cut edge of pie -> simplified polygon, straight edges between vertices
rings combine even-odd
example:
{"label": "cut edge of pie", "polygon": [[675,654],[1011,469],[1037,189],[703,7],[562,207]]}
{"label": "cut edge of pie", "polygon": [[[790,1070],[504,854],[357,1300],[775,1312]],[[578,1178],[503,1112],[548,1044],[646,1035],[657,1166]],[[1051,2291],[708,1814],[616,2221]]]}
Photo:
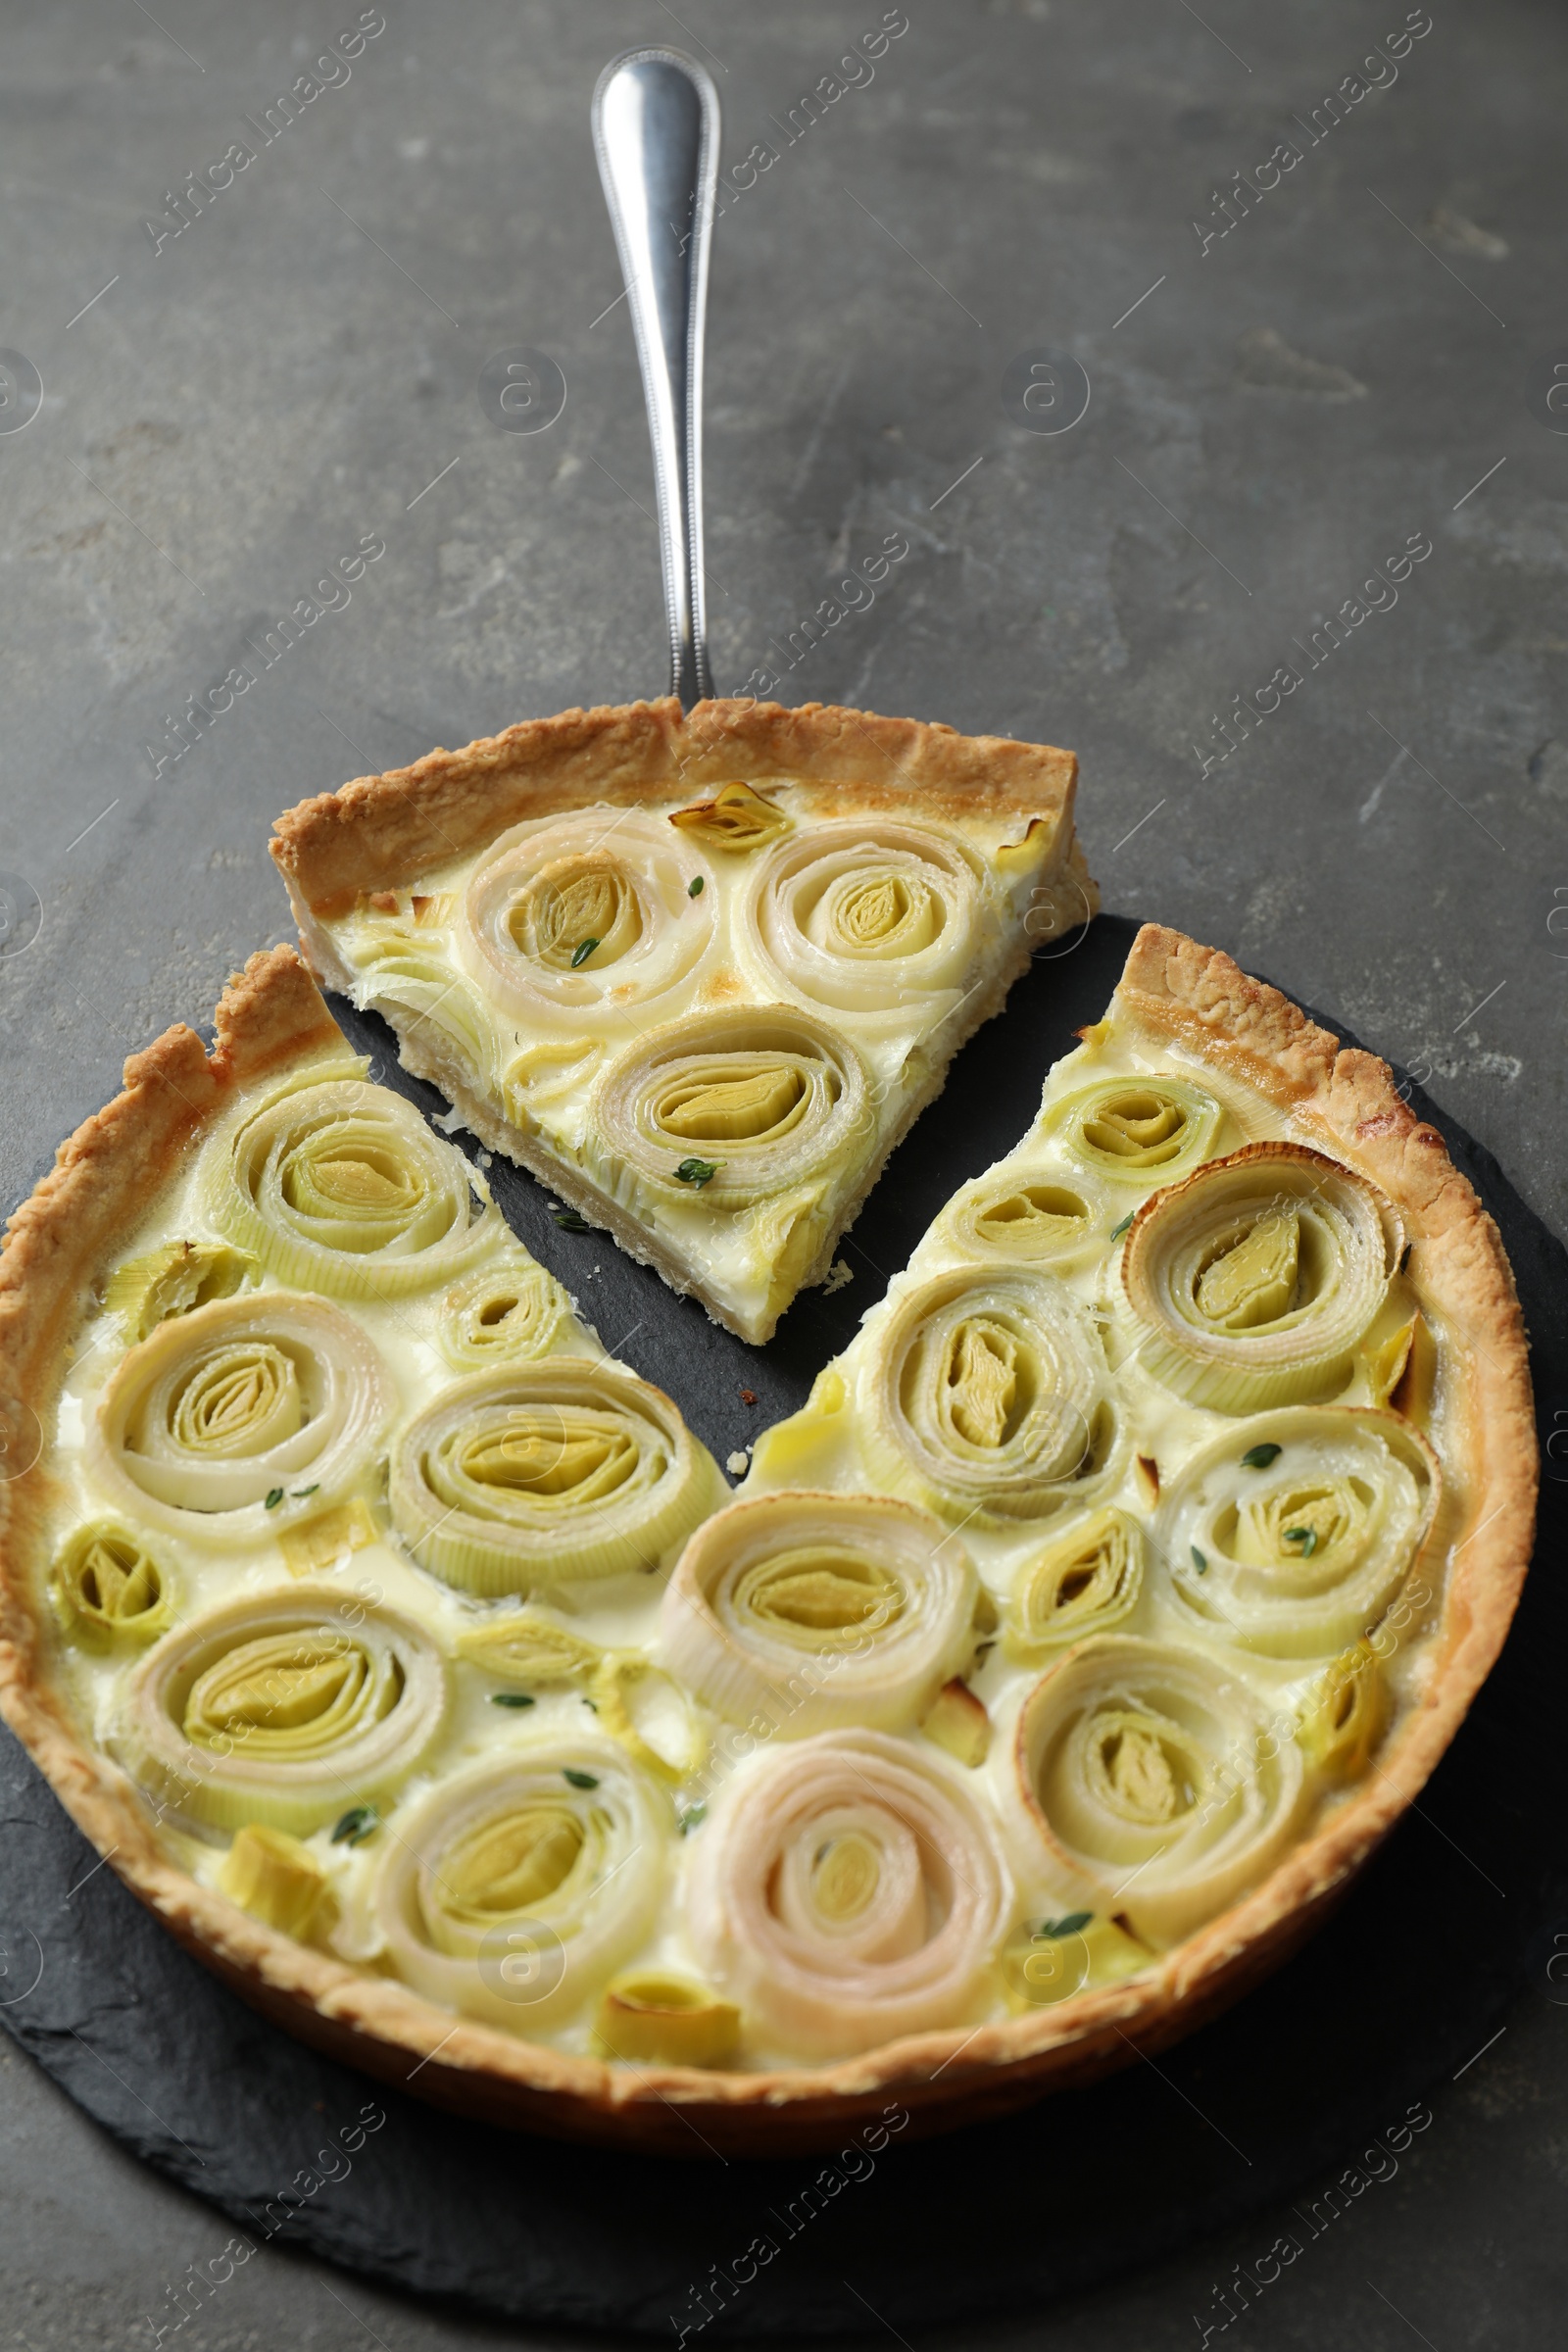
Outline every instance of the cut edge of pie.
{"label": "cut edge of pie", "polygon": [[[892,1153],[943,1089],[955,1055],[998,1012],[1037,948],[1092,916],[1100,901],[1072,824],[1078,763],[1071,752],[997,737],[965,737],[945,726],[813,704],[792,709],[741,699],[706,701],[686,715],[671,698],[529,720],[456,753],[438,749],[408,768],[362,778],[288,810],[276,821],[271,852],[288,891],[305,958],[321,981],[392,1021],[404,1067],[438,1087],[475,1137],[522,1166],[677,1292],[694,1295],[713,1319],[754,1345],[767,1341],[793,1297],[827,1279],[840,1240],[858,1215]],[[736,781],[817,789],[812,819],[856,815],[1017,829],[1032,880],[1027,927],[1015,914],[966,1000],[933,1031],[930,1070],[896,1108],[854,1187],[835,1200],[804,1266],[783,1260],[760,1304],[748,1309],[582,1166],[508,1116],[474,1080],[434,1020],[401,1018],[342,955],[329,927],[377,894],[394,894],[455,858],[479,853],[520,822],[600,806],[632,809]]]}
{"label": "cut edge of pie", "polygon": [[[49,1494],[43,1458],[0,1488],[0,1709],[86,1837],[186,1947],[263,2012],[332,2056],[475,2118],[662,2153],[765,2155],[822,2146],[894,2097],[927,2130],[972,2121],[1109,2071],[1172,2040],[1229,2003],[1304,1939],[1414,1798],[1445,1752],[1504,1640],[1531,1553],[1537,1458],[1522,1315],[1496,1229],[1436,1132],[1410,1112],[1382,1060],[1348,1050],[1227,956],[1154,925],[1136,939],[1114,1006],[1156,1045],[1178,1042],[1237,1074],[1383,1188],[1409,1220],[1424,1288],[1462,1331],[1487,1335],[1460,1362],[1467,1445],[1454,1552],[1422,1699],[1396,1733],[1378,1775],[1243,1897],[1135,1980],[1078,1996],[1058,2009],[911,2035],[840,2063],[763,2074],[615,2065],[561,2052],[466,2019],[264,1926],[165,1857],[128,1777],[82,1740],[41,1670],[41,1635],[26,1573]],[[56,1165],[12,1217],[0,1265],[0,1415],[15,1442],[46,1428],[84,1289],[182,1157],[249,1081],[336,1041],[336,1026],[291,950],[254,956],[219,1004],[215,1051],[178,1025],[125,1063],[125,1090],[60,1148]]]}

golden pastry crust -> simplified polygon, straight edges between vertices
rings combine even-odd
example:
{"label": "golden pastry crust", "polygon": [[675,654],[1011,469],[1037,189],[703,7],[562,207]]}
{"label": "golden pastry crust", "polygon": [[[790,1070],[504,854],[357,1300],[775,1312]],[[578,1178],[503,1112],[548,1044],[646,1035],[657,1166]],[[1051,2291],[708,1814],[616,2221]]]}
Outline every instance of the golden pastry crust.
{"label": "golden pastry crust", "polygon": [[[910,2036],[834,2066],[776,2073],[716,2073],[663,2066],[609,2067],[474,2024],[267,1928],[166,1859],[128,1778],[81,1740],[52,1687],[35,1557],[49,1476],[43,1461],[0,1488],[0,1708],[83,1831],[184,1945],[259,2009],[310,2043],[442,2105],[495,2122],[676,2155],[770,2155],[824,2146],[897,2098],[927,2131],[973,2121],[1111,2070],[1187,2033],[1279,1964],[1317,1926],[1436,1767],[1502,1643],[1530,1554],[1537,1465],[1524,1335],[1512,1279],[1494,1227],[1434,1132],[1411,1115],[1382,1061],[1349,1052],[1224,956],[1152,925],[1139,935],[1117,997],[1117,1013],[1155,1041],[1184,1045],[1261,1091],[1331,1152],[1383,1185],[1409,1222],[1422,1290],[1468,1345],[1454,1353],[1464,1444],[1454,1474],[1457,1552],[1420,1690],[1374,1776],[1252,1891],[1141,1977],[1022,2017]],[[189,1029],[174,1028],[125,1065],[125,1091],[62,1148],[56,1167],[13,1218],[0,1267],[0,1411],[12,1433],[48,1419],[86,1286],[188,1149],[225,1109],[241,1077],[330,1045],[338,1034],[297,957],[278,949],[252,960],[223,999],[211,1056]]]}
{"label": "golden pastry crust", "polygon": [[393,888],[483,845],[530,816],[604,803],[624,807],[737,780],[792,779],[822,787],[823,814],[899,810],[918,802],[932,816],[1009,818],[1070,825],[1078,763],[1070,752],[995,737],[965,737],[945,726],[813,703],[795,709],[744,699],[714,699],[683,714],[677,699],[667,698],[527,720],[457,752],[437,749],[407,768],[362,778],[295,807],[277,820],[271,850],[300,916],[344,912],[362,891]]}

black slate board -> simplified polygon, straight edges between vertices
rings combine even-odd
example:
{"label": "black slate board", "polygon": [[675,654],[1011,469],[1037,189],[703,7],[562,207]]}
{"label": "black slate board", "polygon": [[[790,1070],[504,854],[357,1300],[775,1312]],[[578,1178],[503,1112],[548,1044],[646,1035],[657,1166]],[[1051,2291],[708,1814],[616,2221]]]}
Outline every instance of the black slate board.
{"label": "black slate board", "polygon": [[[220,2206],[255,2243],[270,2234],[395,2284],[528,2323],[719,2337],[906,2330],[1061,2296],[1260,2209],[1398,2121],[1413,2098],[1479,2048],[1525,1971],[1568,1925],[1568,1857],[1561,1845],[1568,1769],[1555,1675],[1568,1634],[1562,1548],[1568,1506],[1568,1264],[1562,1248],[1519,1200],[1491,1157],[1412,1092],[1500,1223],[1530,1323],[1545,1476],[1536,1565],[1504,1654],[1439,1773],[1338,1915],[1296,1960],[1226,2017],[1159,2060],[1008,2120],[937,2138],[762,2166],[625,2158],[468,2126],[318,2058],[256,2017],[183,1954],[92,1853],[9,1735],[0,1747],[0,2020],[85,2111],[147,2162]],[[765,1351],[748,1350],[598,1237],[558,1231],[542,1189],[498,1161],[491,1179],[512,1223],[638,1370],[672,1390],[719,1459],[802,1398],[956,1184],[1010,1149],[1034,1111],[1045,1071],[1108,999],[1135,926],[1110,917],[1038,963],[958,1062],[947,1092],[892,1164],[846,1251],[858,1278],[834,1298],[804,1297]],[[385,1077],[430,1110],[438,1100],[398,1070],[385,1029],[337,1008]]]}

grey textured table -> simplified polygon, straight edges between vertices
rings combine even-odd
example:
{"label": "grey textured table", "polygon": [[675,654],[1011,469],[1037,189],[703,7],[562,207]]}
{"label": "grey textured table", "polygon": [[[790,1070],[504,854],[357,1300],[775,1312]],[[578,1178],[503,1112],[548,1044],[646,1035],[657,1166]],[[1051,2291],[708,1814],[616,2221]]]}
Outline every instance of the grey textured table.
{"label": "grey textured table", "polygon": [[[535,713],[663,686],[647,438],[585,119],[598,67],[624,42],[674,39],[709,57],[726,111],[709,367],[710,599],[719,686],[770,670],[783,700],[831,699],[1074,745],[1083,762],[1082,833],[1109,906],[1155,912],[1261,966],[1412,1069],[1563,1230],[1561,1000],[1568,977],[1568,517],[1551,369],[1568,345],[1559,310],[1567,25],[1544,7],[1440,1],[1406,49],[1403,9],[1165,0],[914,0],[878,55],[881,9],[526,0],[445,9],[395,0],[350,60],[316,69],[357,11],[70,0],[0,13],[4,545],[10,579],[0,866],[20,883],[0,963],[5,1083],[0,1200],[20,1199],[134,1050],[173,1017],[202,1020],[230,966],[285,930],[263,837],[288,801]],[[1247,2316],[1253,2345],[1536,2345],[1561,2327],[1568,2029],[1543,1972],[1494,2044],[1432,2096],[1435,2123]],[[207,2209],[140,2170],[0,2039],[0,2327],[32,2348],[150,2345],[172,2283],[227,2235]],[[518,2340],[269,2251],[179,2332],[190,2346],[429,2347]],[[1276,2235],[1267,2217],[1121,2286],[988,2332],[997,2345],[1187,2345],[1217,2318],[1213,2290]],[[498,431],[476,386],[487,358],[518,344],[549,354],[567,379],[565,411],[539,434]],[[909,545],[868,602],[839,584],[893,533]],[[1411,1923],[1411,1968],[1437,1969],[1462,1919]],[[383,543],[344,600],[317,584],[357,546]],[[304,74],[318,90],[288,122],[275,101]],[[234,143],[254,158],[211,193]]]}

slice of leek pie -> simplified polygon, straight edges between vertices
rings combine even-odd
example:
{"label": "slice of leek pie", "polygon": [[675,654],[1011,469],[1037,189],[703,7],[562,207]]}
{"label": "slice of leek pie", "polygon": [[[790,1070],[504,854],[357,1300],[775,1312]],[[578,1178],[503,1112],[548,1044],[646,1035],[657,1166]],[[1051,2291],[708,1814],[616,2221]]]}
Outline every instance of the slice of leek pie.
{"label": "slice of leek pie", "polygon": [[800,1287],[820,1282],[887,1156],[943,1084],[953,1054],[1001,1004],[1037,948],[1089,917],[1099,901],[1074,841],[1071,754],[843,710],[712,701],[684,716],[672,701],[562,714],[303,804],[279,819],[273,848],[313,968],[327,982],[392,1023],[405,1066],[439,1085],[475,1135],[523,1165],[743,1339],[764,1342]]}
{"label": "slice of leek pie", "polygon": [[503,1227],[478,1170],[397,1097],[368,1083],[290,951],[256,958],[220,1006],[215,1052],[176,1029],[127,1066],[127,1091],[80,1131],[15,1220],[0,1265],[0,1704],[98,1849],[195,1952],[315,2044],[482,2117],[651,2148],[772,2152],[831,2143],[895,2098],[956,2123],[1166,2042],[1283,1958],[1421,1788],[1499,1648],[1529,1554],[1536,1459],[1519,1310],[1494,1228],[1382,1063],[1337,1044],[1223,956],[1152,927],[1140,935],[1107,1014],[1047,1079],[1039,1116],[1013,1153],[960,1190],[801,1411],[765,1433],[734,1496],[668,1398],[604,1352],[565,1296]]}

